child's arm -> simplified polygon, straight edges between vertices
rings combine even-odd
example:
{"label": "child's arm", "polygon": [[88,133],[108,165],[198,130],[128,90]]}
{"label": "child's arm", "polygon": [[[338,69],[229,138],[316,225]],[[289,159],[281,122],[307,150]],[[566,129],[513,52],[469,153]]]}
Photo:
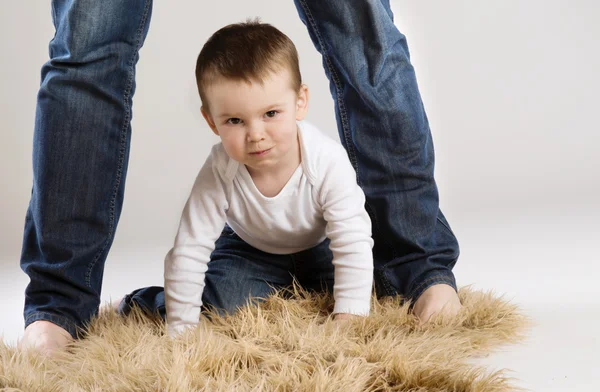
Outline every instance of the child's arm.
{"label": "child's arm", "polygon": [[197,325],[199,321],[205,277],[208,263],[216,242],[226,222],[227,201],[223,182],[213,161],[214,149],[197,176],[190,195],[184,208],[174,246],[167,254],[164,261],[164,275],[165,301],[167,317],[167,327],[169,335],[173,336],[182,331],[187,327]]}
{"label": "child's arm", "polygon": [[371,237],[371,222],[368,214],[365,209],[365,197],[363,192],[356,182],[356,173],[350,163],[347,154],[343,148],[340,146],[330,153],[335,158],[330,160],[322,167],[325,171],[320,192],[320,197],[324,218],[327,222],[326,234],[330,241],[330,248],[333,254],[333,263],[335,268],[334,296],[335,302],[333,314],[345,313],[364,316],[369,314],[373,280],[373,260],[372,251],[373,241]]}

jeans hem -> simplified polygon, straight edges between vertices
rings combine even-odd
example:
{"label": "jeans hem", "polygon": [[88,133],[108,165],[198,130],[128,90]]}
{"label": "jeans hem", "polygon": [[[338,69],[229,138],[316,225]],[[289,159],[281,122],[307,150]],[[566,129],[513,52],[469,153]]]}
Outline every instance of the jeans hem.
{"label": "jeans hem", "polygon": [[42,320],[51,322],[56,325],[66,330],[74,339],[78,339],[78,328],[76,324],[72,321],[62,316],[46,312],[35,312],[25,317],[25,328],[34,322]]}
{"label": "jeans hem", "polygon": [[435,273],[421,281],[417,286],[410,291],[408,298],[410,298],[413,305],[426,290],[430,287],[434,285],[441,284],[445,284],[451,286],[455,291],[459,291],[457,289],[455,278],[451,271],[436,271]]}

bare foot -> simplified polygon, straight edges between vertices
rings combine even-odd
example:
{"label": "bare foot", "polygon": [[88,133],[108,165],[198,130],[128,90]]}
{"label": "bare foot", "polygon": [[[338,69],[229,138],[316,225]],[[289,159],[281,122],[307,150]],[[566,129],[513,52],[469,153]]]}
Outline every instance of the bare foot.
{"label": "bare foot", "polygon": [[38,320],[28,325],[25,330],[23,338],[19,341],[17,346],[19,350],[27,350],[32,349],[49,356],[65,347],[69,342],[73,341],[73,339],[69,332],[55,324],[44,320]]}
{"label": "bare foot", "polygon": [[432,316],[441,313],[447,316],[455,316],[461,308],[462,306],[456,292],[453,287],[445,284],[436,284],[425,290],[415,303],[413,310],[414,315],[419,319],[421,325],[429,321]]}

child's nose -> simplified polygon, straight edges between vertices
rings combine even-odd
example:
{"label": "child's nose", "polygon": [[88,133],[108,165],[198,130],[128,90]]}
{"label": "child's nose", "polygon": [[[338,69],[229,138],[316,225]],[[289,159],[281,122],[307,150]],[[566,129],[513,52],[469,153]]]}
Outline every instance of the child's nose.
{"label": "child's nose", "polygon": [[248,129],[247,135],[248,137],[248,141],[251,142],[256,142],[260,141],[264,139],[264,129],[261,125],[257,124],[251,124]]}

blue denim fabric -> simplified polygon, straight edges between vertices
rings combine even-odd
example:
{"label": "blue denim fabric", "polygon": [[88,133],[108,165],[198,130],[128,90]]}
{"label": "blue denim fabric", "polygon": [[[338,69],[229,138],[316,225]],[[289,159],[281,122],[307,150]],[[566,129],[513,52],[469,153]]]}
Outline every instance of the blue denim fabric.
{"label": "blue denim fabric", "polygon": [[[21,267],[31,280],[25,291],[25,326],[37,320],[48,320],[64,328],[74,336],[98,310],[105,259],[112,243],[121,210],[129,152],[132,97],[135,89],[135,66],[149,26],[152,0],[54,0],[52,6],[56,34],[50,44],[50,60],[43,66],[34,133],[33,169],[34,176],[31,200],[26,216],[21,263]],[[396,28],[388,1],[347,0],[341,1],[295,0],[296,7],[317,49],[323,56],[323,65],[330,82],[341,140],[357,173],[357,179],[366,194],[367,208],[373,222],[375,281],[377,295],[401,295],[415,300],[430,285],[441,283],[456,287],[452,269],[459,255],[458,243],[438,205],[438,193],[433,175],[434,153],[429,126],[418,89],[405,38]]]}
{"label": "blue denim fabric", "polygon": [[[246,305],[251,298],[259,301],[273,294],[276,289],[290,288],[294,279],[304,288],[311,291],[333,293],[334,275],[333,258],[328,239],[313,248],[293,254],[283,255],[270,254],[259,250],[246,243],[227,225],[216,243],[208,267],[202,299],[204,311],[212,309],[221,314],[232,314],[240,307]],[[154,286],[136,290],[123,299],[117,312],[126,316],[135,304],[150,314],[156,314],[166,320],[164,287]]]}
{"label": "blue denim fabric", "polygon": [[105,260],[113,239],[121,211],[130,146],[132,102],[135,86],[135,66],[149,26],[152,0],[82,0],[60,1],[52,1],[53,21],[57,31],[49,46],[50,59],[43,67],[36,114],[33,149],[33,185],[30,203],[26,215],[20,268],[31,278],[25,292],[25,326],[37,320],[48,320],[62,327],[75,337],[78,329],[98,311]]}
{"label": "blue denim fabric", "polygon": [[456,289],[455,279],[451,270],[459,255],[458,243],[447,221],[439,208],[438,192],[434,177],[434,152],[430,129],[419,91],[405,36],[400,33],[394,23],[389,1],[362,0],[329,1],[315,0],[294,0],[297,10],[317,50],[321,53],[335,107],[340,138],[357,173],[357,181],[366,194],[366,206],[373,224],[375,288],[379,296],[398,295],[415,300],[429,287],[435,284],[447,284]]}

